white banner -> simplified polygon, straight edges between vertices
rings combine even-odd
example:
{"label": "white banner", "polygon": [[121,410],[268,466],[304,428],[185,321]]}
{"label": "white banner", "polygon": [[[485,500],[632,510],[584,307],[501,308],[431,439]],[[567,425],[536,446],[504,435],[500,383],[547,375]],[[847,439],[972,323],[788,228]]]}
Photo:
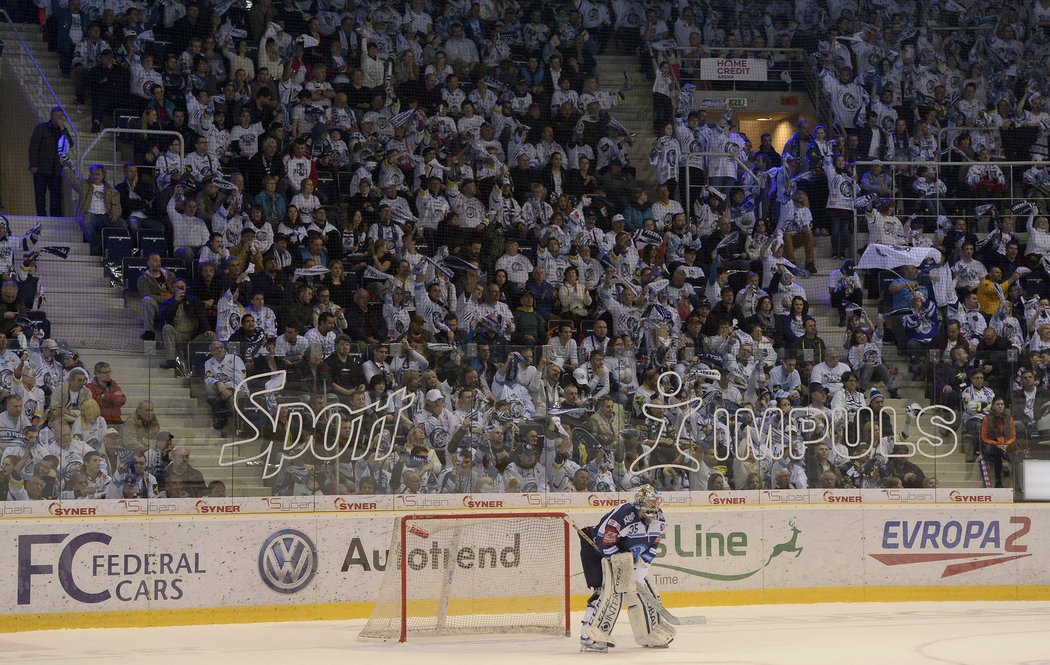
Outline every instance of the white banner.
{"label": "white banner", "polygon": [[705,80],[763,81],[768,80],[767,67],[767,60],[751,58],[741,59],[702,58],[700,65],[700,79]]}
{"label": "white banner", "polygon": [[928,257],[938,264],[941,260],[941,255],[939,251],[932,248],[888,245],[884,244],[872,244],[867,246],[857,267],[861,269],[881,269],[892,270],[905,265],[918,266]]}
{"label": "white banner", "polygon": [[[64,627],[90,625],[107,611],[151,611],[141,621],[164,624],[171,610],[214,609],[217,623],[230,610],[290,609],[338,604],[347,616],[366,616],[383,577],[397,512],[357,512],[358,504],[372,503],[367,497],[314,498],[330,511],[292,515],[249,515],[238,512],[243,502],[210,502],[201,517],[137,516],[76,519],[29,518],[5,520],[0,569],[10,571],[0,581],[0,629],[18,629],[20,615],[61,615]],[[704,603],[703,592],[740,593],[741,602],[759,602],[767,593],[782,589],[815,590],[841,598],[869,599],[884,587],[976,586],[1001,588],[1003,595],[1020,593],[1020,586],[1050,585],[1050,507],[1032,504],[994,505],[986,492],[949,491],[944,497],[951,505],[867,505],[868,497],[848,490],[819,493],[824,509],[810,504],[805,491],[702,494],[706,506],[720,505],[739,494],[746,502],[729,509],[668,508],[668,528],[650,578],[675,606]],[[513,549],[506,566],[543,556],[557,561],[559,552],[536,552],[556,545],[533,543],[512,528],[493,528],[486,544]],[[580,527],[594,524],[609,507],[588,505],[608,498],[580,494],[582,508],[567,510],[571,522]],[[570,531],[573,595],[585,594],[579,563],[580,540]],[[905,504],[922,490],[883,490],[885,501]],[[299,506],[272,502],[266,509],[280,513]],[[526,589],[500,589],[489,595],[526,594]],[[685,496],[677,493],[670,505],[679,505]]]}

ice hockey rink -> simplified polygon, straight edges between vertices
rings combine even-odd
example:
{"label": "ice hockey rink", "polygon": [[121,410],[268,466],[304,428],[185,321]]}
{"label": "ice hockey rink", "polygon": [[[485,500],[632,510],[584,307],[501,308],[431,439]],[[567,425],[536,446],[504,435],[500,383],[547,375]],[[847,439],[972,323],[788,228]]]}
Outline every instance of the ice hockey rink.
{"label": "ice hockey rink", "polygon": [[627,663],[759,665],[869,664],[1050,665],[1050,602],[934,602],[716,607],[675,611],[682,616],[702,614],[707,625],[683,625],[669,650],[645,650],[634,645],[625,613],[614,631],[620,645],[606,654],[580,654],[576,638],[501,636],[447,639],[422,639],[404,644],[365,642],[356,639],[364,621],[332,621],[150,628],[73,630],[13,633],[0,636],[0,662],[20,664],[146,662],[152,665],[193,662],[202,665],[276,664],[415,663],[435,665],[489,662],[502,664],[577,663],[588,661]]}

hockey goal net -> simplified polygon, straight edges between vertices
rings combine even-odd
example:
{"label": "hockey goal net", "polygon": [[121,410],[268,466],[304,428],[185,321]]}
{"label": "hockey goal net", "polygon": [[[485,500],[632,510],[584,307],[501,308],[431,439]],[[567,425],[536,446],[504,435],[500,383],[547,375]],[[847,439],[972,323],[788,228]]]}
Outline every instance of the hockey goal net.
{"label": "hockey goal net", "polygon": [[569,636],[569,524],[564,513],[548,512],[410,515],[396,519],[386,571],[372,615],[359,637],[364,638],[405,641],[410,636],[500,633],[535,633]]}

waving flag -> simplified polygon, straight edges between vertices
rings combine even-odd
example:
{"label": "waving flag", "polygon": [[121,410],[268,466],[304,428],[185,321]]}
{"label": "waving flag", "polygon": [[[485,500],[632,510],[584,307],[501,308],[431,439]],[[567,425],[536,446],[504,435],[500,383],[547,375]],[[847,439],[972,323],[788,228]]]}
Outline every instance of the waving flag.
{"label": "waving flag", "polygon": [[630,133],[627,128],[614,118],[610,116],[608,120],[608,126],[616,131],[622,135],[630,136]]}
{"label": "waving flag", "polygon": [[866,248],[858,265],[857,269],[879,269],[892,270],[904,265],[918,266],[927,258],[932,257],[937,264],[941,263],[942,258],[940,252],[934,248],[900,246],[881,244],[871,244]]}
{"label": "waving flag", "polygon": [[367,266],[364,271],[363,275],[363,279],[368,280],[373,280],[384,281],[392,278],[393,276],[387,273],[382,272],[371,266]]}
{"label": "waving flag", "polygon": [[56,256],[64,260],[68,257],[71,249],[69,246],[45,246],[40,249],[40,251]]}
{"label": "waving flag", "polygon": [[739,240],[739,232],[733,231],[718,243],[715,249],[716,253],[720,250],[735,243]]}

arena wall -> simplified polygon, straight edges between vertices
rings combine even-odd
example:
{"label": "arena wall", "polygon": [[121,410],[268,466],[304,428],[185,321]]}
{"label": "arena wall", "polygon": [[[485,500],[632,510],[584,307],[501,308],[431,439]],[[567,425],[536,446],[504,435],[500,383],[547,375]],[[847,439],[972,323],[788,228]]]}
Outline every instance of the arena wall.
{"label": "arena wall", "polygon": [[[427,510],[486,512],[546,508],[564,510],[575,525],[586,526],[627,496],[581,495],[316,497],[98,502],[34,502],[3,505],[4,546],[0,550],[0,566],[12,573],[0,580],[0,631],[69,628],[353,618],[367,617],[384,574],[393,526],[399,516]],[[860,492],[776,491],[667,494],[669,530],[651,575],[669,607],[722,604],[984,599],[1050,599],[1050,508],[1037,504],[1012,504],[1002,491],[875,491]],[[290,534],[300,547],[290,552],[295,585],[276,586],[264,571],[263,561],[281,534]],[[586,596],[581,575],[572,575],[573,607],[580,608]],[[492,597],[501,601],[522,591],[493,586]],[[571,538],[573,573],[578,573],[578,538]]]}

